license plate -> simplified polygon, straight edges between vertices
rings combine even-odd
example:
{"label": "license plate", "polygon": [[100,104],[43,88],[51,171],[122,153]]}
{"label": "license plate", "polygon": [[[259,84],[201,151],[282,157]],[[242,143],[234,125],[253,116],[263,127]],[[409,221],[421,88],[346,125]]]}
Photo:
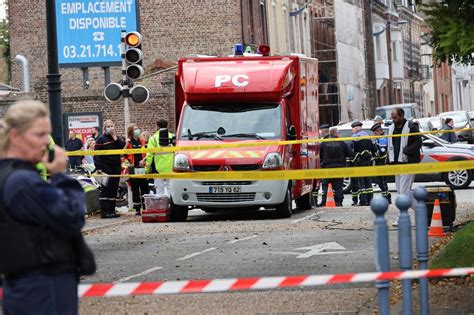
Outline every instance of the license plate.
{"label": "license plate", "polygon": [[219,194],[224,193],[240,193],[241,191],[241,187],[237,186],[213,186],[209,187],[209,193],[215,193]]}

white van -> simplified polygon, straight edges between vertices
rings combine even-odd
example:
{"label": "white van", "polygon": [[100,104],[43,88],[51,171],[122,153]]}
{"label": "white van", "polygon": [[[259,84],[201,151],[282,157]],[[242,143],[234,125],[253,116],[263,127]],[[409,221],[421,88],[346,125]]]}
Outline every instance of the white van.
{"label": "white van", "polygon": [[375,110],[375,116],[380,116],[384,119],[391,120],[391,113],[395,108],[400,107],[404,110],[405,114],[404,116],[407,120],[419,118],[421,117],[419,109],[419,105],[416,103],[404,103],[400,104],[396,104],[377,107]]}

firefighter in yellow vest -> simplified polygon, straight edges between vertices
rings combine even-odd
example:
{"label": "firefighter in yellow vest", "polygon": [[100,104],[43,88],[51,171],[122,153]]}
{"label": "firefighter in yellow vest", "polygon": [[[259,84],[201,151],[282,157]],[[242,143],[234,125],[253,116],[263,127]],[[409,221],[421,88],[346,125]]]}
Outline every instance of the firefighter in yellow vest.
{"label": "firefighter in yellow vest", "polygon": [[[146,158],[146,173],[151,174],[155,173],[162,174],[171,173],[173,169],[173,153],[166,153],[158,152],[156,153],[147,153]],[[174,135],[168,129],[168,123],[164,118],[157,121],[158,131],[149,139],[147,148],[155,148],[168,146],[172,146]],[[156,190],[156,194],[161,194],[170,195],[170,190],[169,179],[157,178],[153,180]]]}

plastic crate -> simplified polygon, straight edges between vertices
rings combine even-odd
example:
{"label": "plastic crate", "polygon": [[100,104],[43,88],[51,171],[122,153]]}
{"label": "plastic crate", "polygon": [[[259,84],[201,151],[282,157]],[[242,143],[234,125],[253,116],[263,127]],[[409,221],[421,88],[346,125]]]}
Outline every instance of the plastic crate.
{"label": "plastic crate", "polygon": [[148,210],[165,209],[169,209],[170,204],[170,200],[169,196],[165,195],[151,194],[145,194],[143,196],[145,203],[145,209]]}
{"label": "plastic crate", "polygon": [[145,201],[145,210],[143,210],[141,214],[142,216],[142,222],[147,223],[161,222],[165,222],[169,220],[169,211],[170,201],[169,196],[165,195],[145,194],[143,197]]}
{"label": "plastic crate", "polygon": [[452,227],[456,217],[456,208],[457,206],[456,201],[456,197],[454,191],[449,187],[426,187],[428,194],[426,202],[428,219],[428,226],[430,225],[434,204],[435,199],[439,199],[442,218],[443,226],[446,227]]}

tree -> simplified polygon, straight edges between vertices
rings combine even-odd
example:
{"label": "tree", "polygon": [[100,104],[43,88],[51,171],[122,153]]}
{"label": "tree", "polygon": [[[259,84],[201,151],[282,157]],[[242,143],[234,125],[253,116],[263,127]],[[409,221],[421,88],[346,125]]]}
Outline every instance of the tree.
{"label": "tree", "polygon": [[[427,15],[426,23],[431,29],[429,34],[431,38],[430,43],[434,50],[434,58],[435,62],[440,63],[446,61],[449,63],[455,62],[468,64],[474,61],[474,29],[474,2],[471,0],[443,0],[442,2],[426,4],[421,4],[422,11]],[[418,3],[424,2],[427,0],[418,0]]]}
{"label": "tree", "polygon": [[10,63],[10,49],[9,32],[9,28],[7,20],[4,20],[0,21],[0,51],[2,51],[3,52],[1,57],[3,61],[7,66],[7,73],[6,78],[9,83],[10,79],[11,70]]}

